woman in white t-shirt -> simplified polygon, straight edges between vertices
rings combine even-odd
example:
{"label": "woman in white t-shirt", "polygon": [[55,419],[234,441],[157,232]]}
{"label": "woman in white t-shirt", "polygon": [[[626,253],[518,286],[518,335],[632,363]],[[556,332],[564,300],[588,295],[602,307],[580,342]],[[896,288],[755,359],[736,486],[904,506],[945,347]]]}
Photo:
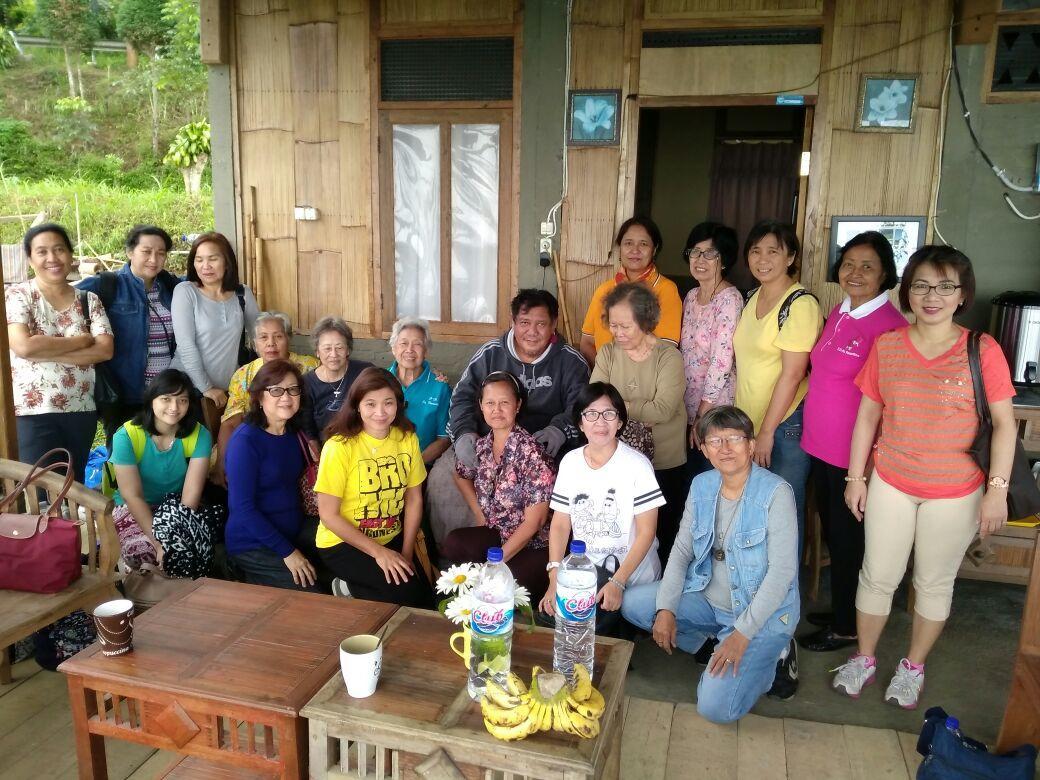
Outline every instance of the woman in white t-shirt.
{"label": "woman in white t-shirt", "polygon": [[625,403],[617,389],[609,383],[594,382],[582,389],[574,403],[575,423],[587,440],[586,445],[567,454],[562,460],[552,493],[550,507],[554,511],[549,533],[549,587],[539,606],[546,615],[553,615],[556,591],[556,573],[571,537],[585,541],[587,554],[602,572],[605,568],[609,577],[598,593],[597,634],[617,624],[623,593],[628,585],[657,581],[662,576],[656,534],[658,508],[665,503],[651,463],[646,457],[616,438],[628,419]]}

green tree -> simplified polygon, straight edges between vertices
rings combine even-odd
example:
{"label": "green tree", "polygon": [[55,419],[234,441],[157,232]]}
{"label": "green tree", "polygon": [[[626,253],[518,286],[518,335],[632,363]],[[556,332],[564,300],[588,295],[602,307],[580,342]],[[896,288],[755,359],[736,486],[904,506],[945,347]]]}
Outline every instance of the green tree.
{"label": "green tree", "polygon": [[[99,36],[98,16],[90,0],[37,0],[37,18],[40,28],[44,35],[61,44],[64,52],[70,97],[84,97],[81,78],[77,81],[76,75],[79,69],[81,53],[90,48]],[[76,71],[72,68],[75,60]]]}
{"label": "green tree", "polygon": [[32,5],[24,0],[0,0],[0,26],[9,29],[15,29],[25,21],[32,16]]}
{"label": "green tree", "polygon": [[147,80],[149,92],[149,103],[151,123],[151,144],[153,154],[158,155],[159,149],[159,125],[161,113],[159,90],[159,67],[156,60],[157,50],[168,41],[172,26],[164,14],[163,4],[154,0],[122,0],[115,15],[118,35],[140,52],[147,55],[150,61],[143,67],[144,76]]}
{"label": "green tree", "polygon": [[161,65],[160,88],[177,94],[178,98],[188,98],[202,96],[203,101],[191,110],[194,115],[204,112],[204,101],[207,90],[207,70],[200,57],[200,21],[198,0],[166,0],[163,4],[163,15],[170,24],[171,32],[167,43],[160,48],[159,55]]}

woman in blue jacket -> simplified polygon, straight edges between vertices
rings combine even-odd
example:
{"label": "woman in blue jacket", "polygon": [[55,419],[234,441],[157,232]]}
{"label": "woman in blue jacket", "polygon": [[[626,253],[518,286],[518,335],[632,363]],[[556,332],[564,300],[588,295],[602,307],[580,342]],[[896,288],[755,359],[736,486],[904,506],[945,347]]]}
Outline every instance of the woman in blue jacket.
{"label": "woman in blue jacket", "polygon": [[83,280],[77,288],[98,294],[107,313],[114,335],[115,355],[106,365],[117,386],[119,399],[117,403],[101,405],[98,411],[103,423],[108,443],[120,426],[142,409],[145,388],[160,373],[169,367],[175,350],[175,341],[170,310],[173,290],[180,280],[165,269],[167,255],[172,246],[172,239],[166,231],[154,225],[136,225],[128,234],[125,245],[128,261],[119,272],[103,272]]}

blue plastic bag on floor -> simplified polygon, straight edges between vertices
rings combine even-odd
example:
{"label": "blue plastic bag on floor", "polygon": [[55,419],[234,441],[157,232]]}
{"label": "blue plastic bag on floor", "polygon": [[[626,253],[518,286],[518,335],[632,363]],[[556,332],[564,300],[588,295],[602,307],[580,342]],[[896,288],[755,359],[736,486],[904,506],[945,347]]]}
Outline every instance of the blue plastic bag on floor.
{"label": "blue plastic bag on floor", "polygon": [[102,472],[104,465],[109,457],[109,453],[107,449],[103,444],[91,450],[89,454],[85,470],[85,476],[84,483],[86,487],[96,490],[100,489],[102,481]]}
{"label": "blue plastic bag on floor", "polygon": [[925,721],[916,749],[925,757],[917,772],[917,780],[1034,780],[1037,752],[1033,745],[1024,745],[1011,752],[1000,755],[989,753],[985,744],[963,736],[956,727],[952,728],[947,725],[948,714],[940,707],[931,707],[925,714]]}

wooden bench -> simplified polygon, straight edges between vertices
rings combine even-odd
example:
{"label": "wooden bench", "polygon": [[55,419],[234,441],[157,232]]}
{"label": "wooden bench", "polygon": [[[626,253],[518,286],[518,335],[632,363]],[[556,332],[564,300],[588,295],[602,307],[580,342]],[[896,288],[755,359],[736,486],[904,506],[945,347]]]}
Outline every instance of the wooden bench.
{"label": "wooden bench", "polygon": [[1033,563],[1022,620],[1020,639],[1014,665],[1011,686],[996,749],[1002,752],[1015,748],[1025,742],[1040,746],[1040,538],[1034,546]]}
{"label": "wooden bench", "polygon": [[[40,594],[0,589],[0,685],[11,682],[9,646],[78,609],[89,609],[106,600],[118,598],[116,565],[119,554],[118,538],[112,517],[113,504],[111,500],[79,483],[73,483],[65,500],[67,518],[81,518],[81,538],[87,561],[83,568],[83,575],[62,592],[50,594]],[[4,495],[9,495],[30,470],[30,465],[0,458],[0,481]],[[62,488],[64,479],[53,472],[35,478],[33,485],[44,490],[48,505]],[[26,492],[27,512],[38,513],[40,509],[37,491],[32,488]]]}

